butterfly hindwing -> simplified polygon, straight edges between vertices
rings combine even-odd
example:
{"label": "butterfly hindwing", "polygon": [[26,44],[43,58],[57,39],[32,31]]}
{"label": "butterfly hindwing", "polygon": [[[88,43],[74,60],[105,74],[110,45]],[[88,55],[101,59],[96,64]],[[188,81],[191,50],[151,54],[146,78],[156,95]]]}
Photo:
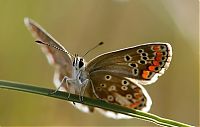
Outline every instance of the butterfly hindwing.
{"label": "butterfly hindwing", "polygon": [[148,94],[145,89],[141,85],[137,85],[129,79],[116,75],[118,74],[102,71],[97,71],[92,73],[91,73],[90,77],[91,81],[94,86],[95,92],[98,97],[110,103],[113,103],[130,108],[138,109],[139,110],[148,111],[150,108],[152,102]]}
{"label": "butterfly hindwing", "polygon": [[156,43],[151,43],[132,47],[108,53],[106,53],[95,58],[88,63],[87,69],[89,72],[93,72],[101,70],[102,71],[106,70],[107,72],[111,72],[116,73],[121,76],[130,78],[134,79],[134,82],[138,84],[144,85],[149,84],[156,81],[158,76],[162,75],[164,72],[168,67],[170,63],[172,55],[172,49],[169,43],[154,42]]}

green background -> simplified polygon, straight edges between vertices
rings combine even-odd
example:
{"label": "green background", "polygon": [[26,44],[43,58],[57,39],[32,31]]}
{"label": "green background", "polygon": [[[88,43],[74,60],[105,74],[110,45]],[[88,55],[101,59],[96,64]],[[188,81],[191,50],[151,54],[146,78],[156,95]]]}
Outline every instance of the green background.
{"label": "green background", "polygon": [[[156,114],[163,117],[194,125],[198,125],[199,105],[199,97],[198,93],[199,89],[198,74],[199,50],[199,7],[199,0],[0,0],[0,79],[33,84],[43,87],[54,88],[52,81],[54,70],[48,63],[38,45],[34,43],[34,40],[24,25],[23,20],[24,17],[29,17],[35,20],[42,26],[66,48],[72,54],[76,53],[82,55],[89,49],[101,41],[105,41],[104,45],[96,49],[85,57],[87,61],[102,53],[118,49],[154,41],[170,42],[173,48],[173,56],[171,64],[169,68],[164,75],[160,77],[158,81],[152,85],[145,86],[152,99],[153,103],[150,113]],[[83,113],[76,109],[70,104],[65,101],[54,99],[47,97],[15,91],[0,89],[0,125],[52,125],[85,126],[149,126],[154,124],[136,119],[124,120],[116,120],[107,118],[96,112],[92,114]]]}

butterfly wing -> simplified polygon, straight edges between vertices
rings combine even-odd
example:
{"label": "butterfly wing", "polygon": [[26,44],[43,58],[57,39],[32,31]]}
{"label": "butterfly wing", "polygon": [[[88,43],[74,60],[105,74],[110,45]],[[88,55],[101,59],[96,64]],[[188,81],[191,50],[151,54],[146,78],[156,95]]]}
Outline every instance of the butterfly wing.
{"label": "butterfly wing", "polygon": [[[55,48],[54,47],[41,44],[40,45],[45,55],[47,56],[49,63],[55,66],[56,70],[54,77],[54,81],[58,87],[60,84],[60,82],[64,77],[65,76],[71,77],[72,69],[72,62],[71,57],[67,53],[60,51]],[[24,21],[26,26],[30,31],[36,40],[39,40],[48,44],[53,45],[61,49],[66,51],[67,50],[48,33],[38,24],[32,20],[28,18],[25,18]],[[67,85],[62,85],[65,86]]]}
{"label": "butterfly wing", "polygon": [[[55,69],[54,80],[56,87],[59,87],[65,75],[66,76],[70,78],[71,78],[72,74],[72,63],[71,56],[68,54],[53,47],[52,46],[58,47],[58,48],[63,50],[67,52],[65,48],[58,42],[48,33],[38,24],[32,20],[28,18],[25,18],[24,20],[25,24],[37,41],[38,40],[53,46],[42,45],[42,44],[40,45],[43,51],[47,57],[50,64],[54,65]],[[93,107],[89,107],[81,104],[76,103],[75,107],[84,112],[88,112],[93,111]],[[73,88],[72,86],[71,88],[69,83],[69,87],[65,87],[67,86],[63,81],[63,84],[61,88],[58,90],[65,91],[70,91],[71,93],[75,93],[75,91]]]}
{"label": "butterfly wing", "polygon": [[[90,89],[90,93],[95,99],[96,97],[111,103],[117,104],[128,108],[129,108],[141,110],[147,112],[149,111],[152,103],[151,99],[147,92],[143,87],[143,86],[136,84],[130,79],[122,77],[112,73],[103,71],[97,71],[95,72],[90,74],[90,77],[94,86],[95,93],[96,95],[94,95]],[[130,117],[122,114],[95,108],[99,112],[108,117],[114,118],[117,119],[123,119],[132,118]]]}
{"label": "butterfly wing", "polygon": [[92,82],[94,85],[95,92],[98,97],[102,99],[111,103],[114,103],[125,107],[132,108],[144,111],[149,111],[152,102],[147,92],[143,87],[143,86],[136,84],[135,83],[130,80],[132,79],[125,78],[109,72],[100,71],[89,74],[91,79],[92,79]]}
{"label": "butterfly wing", "polygon": [[94,73],[96,71],[104,71],[109,72],[113,74],[117,74],[123,77],[127,77],[132,79],[134,83],[143,85],[150,84],[156,81],[158,77],[162,75],[167,68],[168,68],[171,61],[172,55],[172,49],[170,44],[168,43],[154,42],[156,43],[149,43],[142,45],[132,47],[112,52],[108,53],[106,53],[95,58],[88,63],[86,71]]}
{"label": "butterfly wing", "polygon": [[[172,53],[172,49],[169,43],[163,43],[158,42],[154,43],[149,43],[120,50],[108,53],[98,56],[89,62],[86,69],[89,73],[90,78],[95,90],[96,96],[109,102],[130,108],[136,109],[144,111],[149,111],[152,103],[151,99],[147,92],[142,85],[150,84],[157,80],[158,76],[162,75],[169,65],[171,61]],[[106,116],[118,119],[125,118],[131,118],[121,114],[117,114],[113,112],[100,109],[99,110]]]}

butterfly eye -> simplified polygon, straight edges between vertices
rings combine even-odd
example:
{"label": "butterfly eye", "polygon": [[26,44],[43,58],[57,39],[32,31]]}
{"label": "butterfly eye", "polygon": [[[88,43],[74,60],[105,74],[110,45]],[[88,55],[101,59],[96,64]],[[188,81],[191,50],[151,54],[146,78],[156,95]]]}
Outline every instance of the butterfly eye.
{"label": "butterfly eye", "polygon": [[82,59],[81,61],[80,59],[79,64],[79,68],[83,67],[84,64]]}

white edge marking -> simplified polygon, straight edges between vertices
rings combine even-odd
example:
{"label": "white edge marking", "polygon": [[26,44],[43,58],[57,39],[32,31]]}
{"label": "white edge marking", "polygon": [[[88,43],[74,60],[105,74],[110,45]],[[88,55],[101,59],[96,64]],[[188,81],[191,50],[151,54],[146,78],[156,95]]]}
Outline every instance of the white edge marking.
{"label": "white edge marking", "polygon": [[[150,110],[152,103],[152,101],[149,95],[146,90],[142,85],[138,84],[135,84],[140,88],[141,88],[142,91],[147,100],[146,99],[147,103],[146,101],[146,107],[142,108],[141,110],[145,112],[148,112]],[[130,78],[126,78],[129,79],[131,81],[132,81],[134,80]]]}

